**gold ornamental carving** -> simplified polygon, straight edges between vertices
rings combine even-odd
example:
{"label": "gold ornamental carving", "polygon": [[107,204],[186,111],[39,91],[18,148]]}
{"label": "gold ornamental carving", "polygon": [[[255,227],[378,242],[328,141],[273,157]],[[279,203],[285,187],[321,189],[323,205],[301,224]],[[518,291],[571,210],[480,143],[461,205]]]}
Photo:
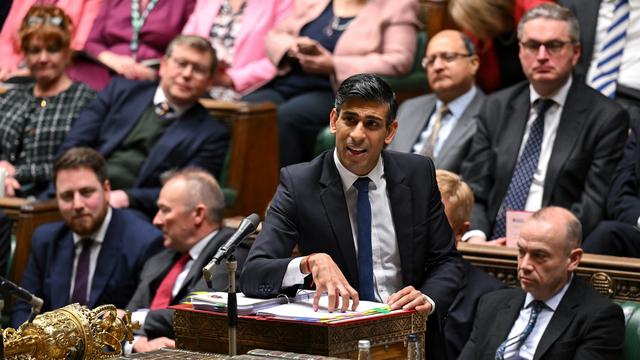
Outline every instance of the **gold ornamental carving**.
{"label": "gold ornamental carving", "polygon": [[595,272],[591,277],[591,283],[595,290],[604,295],[608,297],[612,297],[614,293],[614,280],[607,274],[603,272]]}
{"label": "gold ornamental carving", "polygon": [[123,340],[133,341],[133,330],[139,328],[139,323],[131,324],[131,313],[127,313],[121,320],[117,315],[116,307],[112,305],[104,305],[92,309],[76,304],[71,304],[59,309],[36,316],[32,323],[23,323],[18,329],[7,328],[3,332],[5,358],[19,360],[40,360],[73,359],[82,360],[105,359],[116,357],[122,354],[122,345]]}

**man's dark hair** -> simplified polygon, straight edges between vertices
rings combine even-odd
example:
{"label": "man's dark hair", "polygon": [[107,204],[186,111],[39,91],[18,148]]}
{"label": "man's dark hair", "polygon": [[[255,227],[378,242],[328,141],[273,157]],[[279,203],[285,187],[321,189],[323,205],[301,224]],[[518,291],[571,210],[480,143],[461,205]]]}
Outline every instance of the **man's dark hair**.
{"label": "man's dark hair", "polygon": [[94,172],[98,180],[103,183],[108,179],[105,159],[94,149],[86,147],[76,147],[68,150],[55,161],[54,166],[54,183],[59,172],[63,170],[86,168]]}
{"label": "man's dark hair", "polygon": [[378,76],[373,74],[356,74],[344,80],[339,87],[336,94],[334,107],[339,115],[343,103],[348,100],[355,98],[363,100],[387,104],[389,107],[386,126],[390,126],[393,121],[396,117],[397,105],[395,94],[390,86],[382,79]]}

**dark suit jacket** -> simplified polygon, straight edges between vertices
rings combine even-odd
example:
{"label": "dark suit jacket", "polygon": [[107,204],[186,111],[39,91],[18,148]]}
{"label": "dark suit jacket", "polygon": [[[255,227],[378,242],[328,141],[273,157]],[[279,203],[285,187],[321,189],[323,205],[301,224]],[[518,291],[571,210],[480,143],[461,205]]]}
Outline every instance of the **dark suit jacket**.
{"label": "dark suit jacket", "polygon": [[[534,355],[534,360],[574,359],[578,360],[599,359],[621,359],[625,330],[625,322],[622,309],[607,298],[599,294],[589,285],[575,277],[553,315],[542,337]],[[517,318],[525,300],[525,293],[519,288],[512,288],[487,294],[480,300],[471,336],[458,359],[494,359],[497,348],[506,338]]]}
{"label": "dark suit jacket", "polygon": [[[112,209],[112,216],[101,247],[92,281],[88,305],[91,308],[104,304],[113,304],[120,309],[127,305],[138,284],[138,277],[146,260],[162,248],[162,235],[160,231],[128,210]],[[70,304],[71,277],[75,250],[71,231],[62,221],[39,226],[33,236],[31,253],[22,281],[22,286],[44,300],[43,313]],[[16,302],[12,318],[12,326],[16,327],[25,321],[29,314],[30,307],[26,303]]]}
{"label": "dark suit jacket", "polygon": [[581,54],[575,70],[576,75],[585,79],[590,66],[594,52],[595,37],[596,33],[598,16],[601,0],[558,0],[557,3],[570,9],[576,16],[580,25],[580,32]]}
{"label": "dark suit jacket", "polygon": [[[483,92],[477,87],[477,92],[443,144],[442,148],[434,160],[436,168],[448,170],[459,174],[461,164],[467,155],[470,147],[472,137],[476,130],[476,115],[480,109],[485,97]],[[407,100],[399,107],[397,119],[399,124],[397,134],[387,149],[402,152],[411,153],[414,145],[419,139],[422,132],[427,125],[431,115],[435,110],[437,98],[432,93]]]}
{"label": "dark suit jacket", "polygon": [[635,226],[640,215],[640,123],[639,121],[632,130],[624,150],[624,154],[614,174],[608,198],[608,218],[630,224]]}
{"label": "dark suit jacket", "polygon": [[[153,215],[157,209],[155,203],[161,187],[160,176],[166,170],[195,166],[205,169],[216,176],[220,176],[229,141],[229,131],[225,126],[211,118],[207,111],[198,102],[180,117],[172,120],[172,124],[157,141],[139,171],[136,182],[131,189],[124,189],[146,215]],[[151,106],[154,94],[158,86],[158,82],[148,82],[132,81],[117,77],[85,108],[73,125],[59,151],[60,154],[72,147],[87,146],[95,149],[108,159],[134,128],[144,112]]]}
{"label": "dark suit jacket", "polygon": [[[174,250],[164,249],[146,262],[140,276],[139,284],[133,296],[127,306],[127,310],[133,311],[149,307],[161,282],[169,271],[180,254]],[[192,292],[197,291],[209,290],[202,276],[202,269],[213,257],[220,246],[230,238],[234,231],[228,228],[222,228],[209,242],[192,265],[178,293],[171,301],[171,305],[177,304]],[[144,326],[144,331],[148,337],[153,338],[161,336],[174,337],[171,325],[172,314],[171,310],[153,310],[148,313]],[[226,291],[228,287],[228,277],[224,263],[215,270],[212,281],[213,291]],[[242,243],[236,249],[234,253],[238,263],[237,278],[247,257],[249,245]]]}
{"label": "dark suit jacket", "polygon": [[[542,206],[556,205],[569,209],[581,220],[585,237],[604,216],[607,194],[612,174],[621,156],[627,133],[629,118],[627,113],[618,105],[581,82],[574,79],[568,94],[558,127],[552,153],[548,164],[543,193]],[[478,129],[473,139],[469,155],[462,166],[462,176],[474,191],[475,203],[473,208],[471,229],[479,229],[489,236],[493,228],[496,215],[505,196],[514,170],[529,114],[529,84],[524,82],[489,96],[478,116]]]}
{"label": "dark suit jacket", "polygon": [[[281,170],[280,183],[262,228],[251,250],[241,278],[243,292],[248,296],[261,297],[273,297],[280,293],[281,284],[294,247],[298,245],[301,254],[326,253],[330,255],[353,288],[359,289],[357,259],[343,187],[331,150],[327,151],[308,163],[292,165]],[[419,155],[383,151],[382,155],[388,192],[401,262],[402,280],[404,286],[412,285],[432,298],[436,304],[436,311],[442,318],[456,293],[461,276],[460,256],[455,249],[453,235],[445,216],[435,178],[435,170],[431,160]]]}

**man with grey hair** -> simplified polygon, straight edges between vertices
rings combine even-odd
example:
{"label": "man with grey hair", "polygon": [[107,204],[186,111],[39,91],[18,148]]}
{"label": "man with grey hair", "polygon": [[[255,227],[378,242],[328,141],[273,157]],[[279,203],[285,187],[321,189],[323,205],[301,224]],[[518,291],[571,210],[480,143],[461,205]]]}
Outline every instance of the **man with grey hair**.
{"label": "man with grey hair", "polygon": [[[133,350],[137,352],[149,351],[160,347],[173,345],[172,314],[166,307],[178,303],[193,291],[207,290],[201,270],[211,259],[220,246],[224,244],[234,232],[223,226],[224,197],[217,181],[206,171],[194,168],[187,168],[167,175],[158,200],[158,211],[153,222],[163,233],[165,249],[149,259],[145,264],[140,277],[139,285],[127,307],[128,310],[134,311],[133,320],[143,323],[142,336],[137,337],[133,344]],[[214,290],[223,291],[228,287],[227,271],[219,271],[214,274],[212,283]],[[250,247],[243,243],[235,251],[235,256],[238,262],[238,278]]]}
{"label": "man with grey hair", "polygon": [[582,234],[580,221],[568,210],[558,207],[548,207],[535,212],[523,225],[518,242],[518,276],[521,287],[495,291],[483,296],[479,302],[471,336],[458,359],[561,359],[565,358],[580,359],[618,359],[622,355],[625,327],[624,315],[620,307],[604,296],[598,293],[589,285],[573,275],[580,262],[583,252],[580,245]]}
{"label": "man with grey hair", "polygon": [[156,200],[161,187],[160,174],[168,169],[198,166],[216,176],[220,176],[229,141],[229,133],[227,127],[212,118],[198,100],[213,84],[216,62],[216,55],[208,40],[194,35],[179,35],[169,45],[165,56],[161,61],[159,72],[160,82],[136,81],[116,77],[82,112],[61,146],[60,153],[72,147],[85,146],[98,150],[106,159],[112,191],[110,203],[113,208],[134,208],[152,217],[156,210]]}
{"label": "man with grey hair", "polygon": [[472,188],[476,199],[473,210],[471,229],[463,238],[476,242],[498,239],[495,243],[504,244],[506,229],[506,213],[510,210],[536,211],[544,206],[555,205],[571,210],[582,223],[585,234],[589,233],[604,216],[606,196],[613,171],[621,157],[629,122],[628,114],[618,105],[584,84],[572,78],[572,71],[580,56],[579,27],[574,15],[567,9],[551,2],[531,9],[523,17],[518,25],[519,57],[528,82],[520,83],[489,96],[478,116],[478,129],[473,139],[470,152],[462,166],[462,176]]}

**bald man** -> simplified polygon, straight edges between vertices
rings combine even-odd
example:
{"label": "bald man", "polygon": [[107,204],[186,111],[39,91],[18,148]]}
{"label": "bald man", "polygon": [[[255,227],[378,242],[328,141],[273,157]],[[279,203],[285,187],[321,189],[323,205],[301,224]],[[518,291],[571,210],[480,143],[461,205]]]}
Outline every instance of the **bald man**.
{"label": "bald man", "polygon": [[579,220],[568,210],[558,207],[547,207],[535,212],[523,226],[517,243],[518,251],[518,275],[520,287],[495,292],[485,295],[478,304],[477,313],[470,339],[465,346],[459,359],[508,359],[512,358],[533,359],[618,359],[622,354],[625,328],[623,311],[618,306],[573,275],[581,259],[583,252],[580,246],[582,230]]}
{"label": "bald man", "polygon": [[485,96],[480,89],[476,87],[474,78],[479,66],[479,60],[473,44],[467,36],[456,30],[445,30],[438,33],[430,40],[422,64],[425,69],[429,85],[433,93],[405,101],[398,111],[398,131],[389,149],[404,152],[418,153],[432,158],[437,168],[459,173],[462,161],[468,153],[472,136],[476,128],[475,117],[484,101]]}

